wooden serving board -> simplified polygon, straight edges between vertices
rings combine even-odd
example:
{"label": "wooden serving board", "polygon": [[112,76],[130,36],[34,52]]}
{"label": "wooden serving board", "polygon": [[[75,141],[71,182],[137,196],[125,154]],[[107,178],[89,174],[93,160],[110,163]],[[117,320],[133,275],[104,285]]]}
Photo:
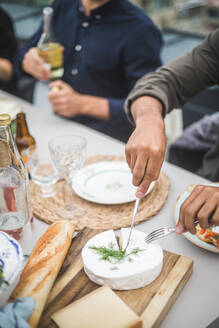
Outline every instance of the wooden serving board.
{"label": "wooden serving board", "polygon": [[[135,290],[125,291],[115,291],[120,298],[143,319],[143,328],[155,328],[159,326],[173,303],[191,275],[193,268],[193,261],[189,258],[166,251],[164,251],[164,263],[162,271],[158,278],[149,285]],[[81,256],[81,250],[88,240],[101,231],[84,228],[73,240],[70,249],[52,289],[38,327],[43,328],[52,327],[57,327],[50,318],[53,313],[94,290],[99,286],[89,280],[84,272]]]}

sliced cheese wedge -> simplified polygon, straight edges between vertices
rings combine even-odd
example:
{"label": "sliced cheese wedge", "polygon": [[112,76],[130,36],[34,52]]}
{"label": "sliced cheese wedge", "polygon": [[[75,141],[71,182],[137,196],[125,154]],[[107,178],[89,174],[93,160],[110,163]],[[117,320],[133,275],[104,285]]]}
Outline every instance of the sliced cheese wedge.
{"label": "sliced cheese wedge", "polygon": [[142,328],[142,320],[109,288],[110,287],[105,286],[98,289],[66,307],[55,313],[52,316],[53,321],[57,324],[59,328]]}
{"label": "sliced cheese wedge", "polygon": [[[82,251],[82,256],[85,272],[92,281],[100,285],[106,285],[113,289],[120,290],[127,290],[139,288],[145,286],[153,281],[161,273],[163,262],[163,253],[161,248],[158,243],[152,243],[146,247],[144,240],[146,233],[133,229],[130,243],[127,249],[127,254],[130,254],[134,249],[139,248],[141,251],[136,254],[124,257],[126,258],[120,262],[114,261],[111,262],[101,259],[100,255],[92,249],[90,249],[91,246],[100,247],[109,247],[110,243],[114,244],[116,250],[118,247],[113,230],[103,232],[90,239],[86,244]],[[126,245],[129,233],[129,229],[122,229],[120,240],[120,244],[123,249]]]}

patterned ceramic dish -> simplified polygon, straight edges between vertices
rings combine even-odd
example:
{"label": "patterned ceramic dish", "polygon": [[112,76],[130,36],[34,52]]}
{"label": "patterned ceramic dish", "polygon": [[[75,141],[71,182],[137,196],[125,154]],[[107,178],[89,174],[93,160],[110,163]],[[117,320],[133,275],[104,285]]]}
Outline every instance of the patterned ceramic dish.
{"label": "patterned ceramic dish", "polygon": [[10,286],[15,280],[18,276],[21,271],[23,262],[23,253],[21,248],[17,241],[13,238],[7,234],[1,231],[0,232],[0,262],[2,266],[4,279],[9,283],[9,286],[5,284],[3,284],[0,288],[0,294],[10,287]]}
{"label": "patterned ceramic dish", "polygon": [[[133,186],[132,181],[132,175],[130,170],[126,162],[122,161],[101,161],[84,167],[78,171],[75,175],[73,179],[73,188],[76,194],[83,198],[92,202],[103,204],[121,204],[131,202],[135,200],[136,187]],[[152,182],[149,188],[147,194],[153,189],[155,182]]]}

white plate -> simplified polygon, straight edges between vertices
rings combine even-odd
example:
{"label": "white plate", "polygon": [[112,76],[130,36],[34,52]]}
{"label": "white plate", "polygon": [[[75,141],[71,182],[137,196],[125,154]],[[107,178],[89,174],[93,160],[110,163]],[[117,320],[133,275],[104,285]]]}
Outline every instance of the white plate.
{"label": "white plate", "polygon": [[[2,264],[3,270],[3,274],[4,278],[8,281],[9,284],[12,284],[20,272],[22,268],[23,258],[23,253],[21,248],[17,241],[13,238],[7,234],[1,231],[0,232],[0,263]],[[5,290],[8,286],[6,285],[2,285],[0,289],[0,293]]]}
{"label": "white plate", "polygon": [[[218,249],[212,244],[207,243],[201,240],[195,235],[192,234],[188,232],[187,232],[183,234],[188,240],[197,246],[198,246],[207,250],[215,253],[219,253],[219,249]],[[175,220],[177,223],[179,219],[180,209],[180,208],[182,204],[190,194],[191,192],[187,190],[185,190],[179,197],[175,205],[175,210],[174,212]],[[207,184],[210,185],[216,185],[214,184]],[[218,186],[217,184],[216,186]]]}
{"label": "white plate", "polygon": [[[102,161],[84,167],[75,174],[73,181],[73,188],[76,193],[81,197],[89,201],[102,204],[119,204],[131,202],[135,200],[136,187],[133,186],[132,181],[132,175],[130,170],[126,162],[120,161]],[[149,188],[147,194],[153,189],[154,183],[153,181]]]}

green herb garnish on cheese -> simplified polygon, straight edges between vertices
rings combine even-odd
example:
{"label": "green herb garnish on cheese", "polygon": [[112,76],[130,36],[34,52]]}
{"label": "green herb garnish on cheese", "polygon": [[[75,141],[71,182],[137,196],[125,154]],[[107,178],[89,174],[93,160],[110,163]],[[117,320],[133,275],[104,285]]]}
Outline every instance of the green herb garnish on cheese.
{"label": "green herb garnish on cheese", "polygon": [[136,255],[140,252],[144,251],[144,250],[139,248],[135,248],[131,251],[128,253],[127,253],[123,250],[118,250],[114,249],[114,246],[116,246],[112,243],[110,243],[108,247],[102,247],[90,246],[89,249],[93,250],[99,255],[101,260],[107,261],[111,263],[118,263],[122,261],[126,258],[130,259],[131,254],[132,255]]}

